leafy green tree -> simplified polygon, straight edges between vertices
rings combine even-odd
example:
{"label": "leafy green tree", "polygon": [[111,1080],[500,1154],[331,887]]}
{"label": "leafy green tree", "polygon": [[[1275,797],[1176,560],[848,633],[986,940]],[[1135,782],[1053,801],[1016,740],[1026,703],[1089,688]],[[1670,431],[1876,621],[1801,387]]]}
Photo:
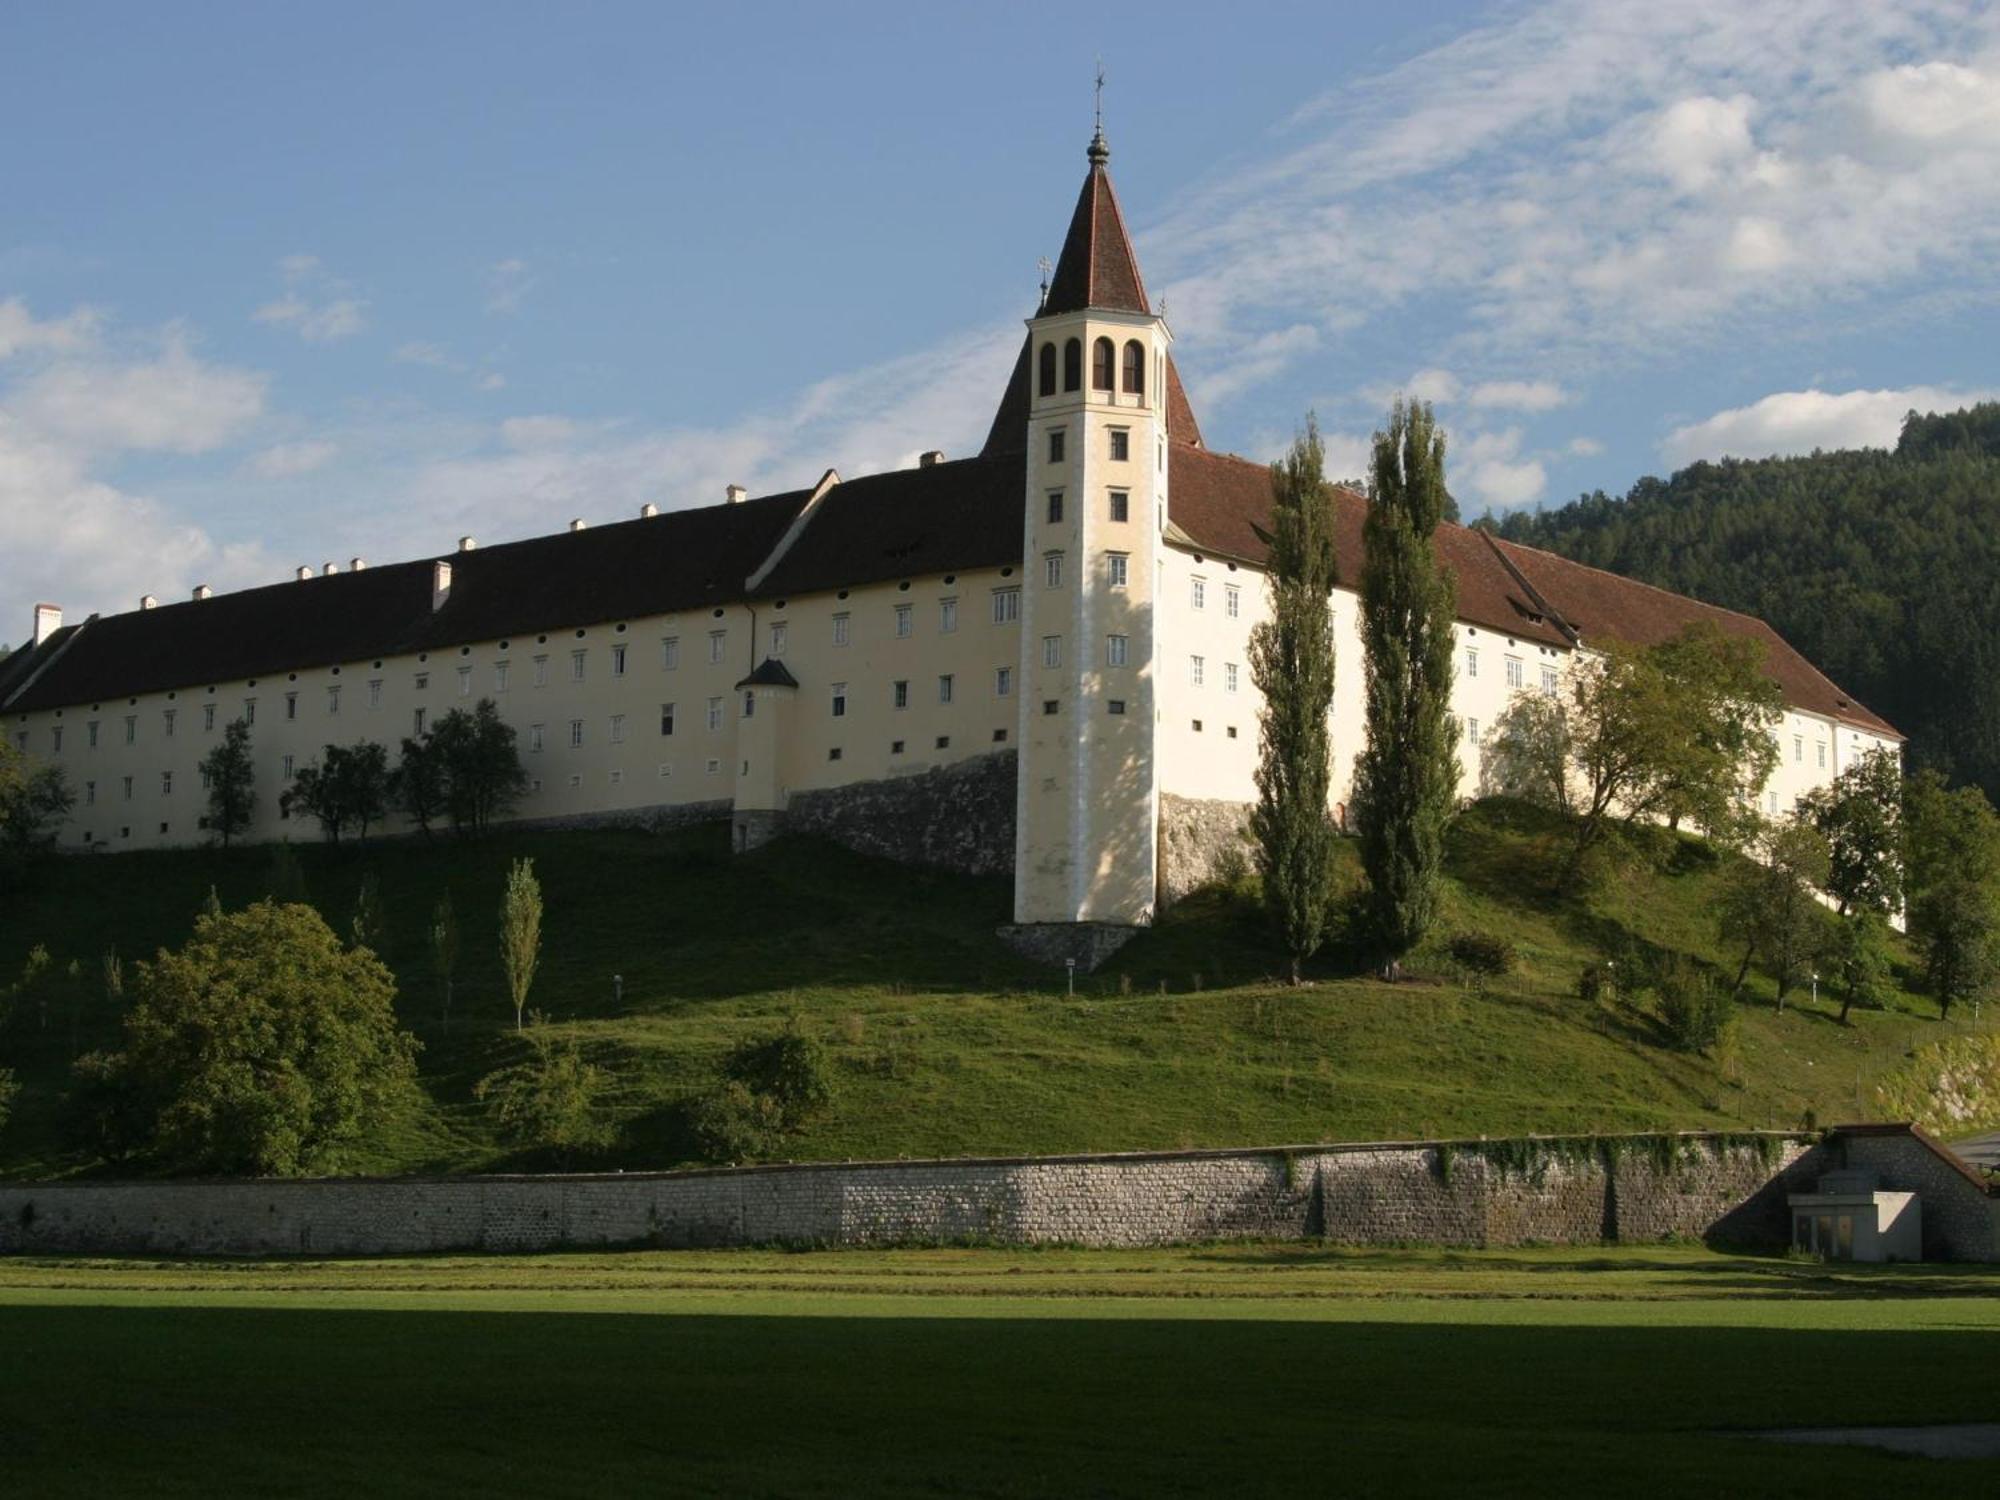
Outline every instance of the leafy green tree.
{"label": "leafy green tree", "polygon": [[1330,598],[1336,575],[1331,504],[1323,476],[1323,444],[1311,416],[1285,459],[1273,466],[1274,513],[1270,544],[1271,617],[1253,628],[1248,646],[1251,678],[1263,697],[1256,782],[1259,796],[1251,815],[1265,903],[1283,937],[1289,955],[1291,983],[1301,983],[1303,962],[1319,949],[1326,936],[1334,898],[1336,836],[1329,810],[1332,758],[1328,723],[1336,675]]}
{"label": "leafy green tree", "polygon": [[1732,990],[1740,993],[1753,962],[1761,959],[1776,981],[1776,1005],[1781,1011],[1787,994],[1804,978],[1826,945],[1828,915],[1815,895],[1827,878],[1829,855],[1825,838],[1811,823],[1796,818],[1765,825],[1749,856],[1739,861],[1729,874],[1717,916],[1723,939],[1741,944],[1744,952]]}
{"label": "leafy green tree", "polygon": [[519,1144],[552,1149],[563,1154],[611,1143],[616,1133],[602,1112],[609,1081],[605,1071],[587,1061],[575,1041],[555,1037],[543,1016],[535,1015],[525,1030],[530,1055],[524,1060],[486,1075],[475,1084],[474,1097],[489,1103],[503,1131]]}
{"label": "leafy green tree", "polygon": [[347,948],[310,907],[262,902],[222,917],[203,916],[185,946],[135,966],[134,1004],[124,1019],[123,1049],[78,1063],[114,1149],[146,1155],[174,1171],[291,1176],[336,1171],[414,1087],[417,1041],[395,1025],[393,977],[372,953]]}
{"label": "leafy green tree", "polygon": [[500,944],[503,970],[516,1016],[517,1033],[523,1030],[525,1006],[539,962],[543,908],[541,889],[533,871],[533,859],[516,859],[509,871],[500,914]]}
{"label": "leafy green tree", "polygon": [[362,876],[350,925],[351,940],[354,946],[381,953],[387,939],[386,920],[378,877],[372,870]]}
{"label": "leafy green tree", "polygon": [[1830,870],[1826,889],[1842,916],[1861,910],[1888,915],[1902,909],[1904,894],[1903,776],[1896,755],[1878,749],[1846,768],[1828,785],[1817,788],[1801,799],[1800,809],[1829,841]]}
{"label": "leafy green tree", "polygon": [[1947,1017],[1955,1003],[1979,1004],[2000,971],[2000,818],[1977,787],[1947,788],[1939,775],[1929,770],[1912,777],[1905,787],[1904,823],[1910,935],[1924,957],[1927,984]]}
{"label": "leafy green tree", "polygon": [[442,758],[446,804],[454,829],[461,833],[483,832],[493,820],[512,809],[526,789],[528,777],[518,755],[516,733],[500,716],[491,699],[481,699],[470,713],[457,709],[441,717],[430,735],[434,751]]}
{"label": "leafy green tree", "polygon": [[1368,878],[1366,921],[1385,979],[1398,977],[1401,958],[1426,935],[1438,915],[1445,833],[1457,801],[1456,723],[1450,711],[1455,594],[1455,579],[1438,563],[1432,540],[1447,503],[1444,475],[1445,442],[1426,403],[1398,401],[1374,441],[1370,500],[1365,521],[1360,610],[1366,681],[1366,742],[1356,766],[1355,801],[1362,863]]}
{"label": "leafy green tree", "polygon": [[460,935],[450,892],[447,888],[439,898],[428,933],[428,950],[433,976],[438,982],[442,998],[442,1021],[448,1031],[460,942]]}
{"label": "leafy green tree", "polygon": [[1840,919],[1827,954],[1832,979],[1841,996],[1840,1022],[1847,1025],[1850,1012],[1857,1005],[1870,1010],[1884,1007],[1890,990],[1891,958],[1888,921],[1880,912],[1862,905]]}
{"label": "leafy green tree", "polygon": [[291,786],[281,795],[281,806],[289,816],[294,811],[316,819],[331,842],[338,843],[343,832],[351,826],[364,841],[369,825],[383,818],[388,800],[389,774],[385,746],[363,743],[348,747],[326,745],[320,763],[298,769]]}
{"label": "leafy green tree", "polygon": [[208,825],[227,849],[234,837],[248,830],[254,808],[254,765],[249,724],[240,716],[226,725],[223,740],[200,761],[200,771],[208,792]]}
{"label": "leafy green tree", "polygon": [[1742,807],[1768,777],[1775,752],[1770,728],[1782,711],[1779,691],[1762,672],[1757,644],[1700,626],[1649,649],[1607,639],[1578,657],[1557,694],[1518,694],[1496,721],[1483,772],[1486,791],[1522,797],[1556,809],[1571,820],[1571,845],[1558,879],[1566,883],[1612,828],[1646,820],[1691,816],[1712,833],[1733,833],[1744,817]]}
{"label": "leafy green tree", "polygon": [[429,735],[402,739],[399,763],[390,780],[390,794],[395,804],[428,836],[433,822],[445,813],[448,795],[448,779],[443,755]]}
{"label": "leafy green tree", "polygon": [[0,738],[0,854],[15,859],[53,844],[76,799],[62,767],[53,764],[33,765],[15,747]]}

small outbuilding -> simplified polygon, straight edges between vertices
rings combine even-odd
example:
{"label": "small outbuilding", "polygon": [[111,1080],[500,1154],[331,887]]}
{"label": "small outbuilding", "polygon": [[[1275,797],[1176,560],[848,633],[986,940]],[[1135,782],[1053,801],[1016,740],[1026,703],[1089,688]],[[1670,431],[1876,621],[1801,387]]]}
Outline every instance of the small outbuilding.
{"label": "small outbuilding", "polygon": [[1820,1176],[1814,1192],[1788,1194],[1792,1223],[1792,1245],[1797,1249],[1826,1259],[1868,1262],[1917,1261],[1922,1258],[1921,1206],[1916,1192],[1881,1190],[1877,1174],[1863,1168],[1832,1171]]}

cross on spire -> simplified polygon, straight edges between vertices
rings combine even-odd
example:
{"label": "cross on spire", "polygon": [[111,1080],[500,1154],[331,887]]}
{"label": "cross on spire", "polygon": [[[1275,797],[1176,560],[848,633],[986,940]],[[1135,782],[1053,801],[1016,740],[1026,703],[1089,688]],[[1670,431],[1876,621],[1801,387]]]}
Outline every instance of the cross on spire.
{"label": "cross on spire", "polygon": [[1095,75],[1095,129],[1087,154],[1093,165],[1101,166],[1108,162],[1109,152],[1102,128],[1102,98],[1106,77],[1100,56],[1097,60]]}

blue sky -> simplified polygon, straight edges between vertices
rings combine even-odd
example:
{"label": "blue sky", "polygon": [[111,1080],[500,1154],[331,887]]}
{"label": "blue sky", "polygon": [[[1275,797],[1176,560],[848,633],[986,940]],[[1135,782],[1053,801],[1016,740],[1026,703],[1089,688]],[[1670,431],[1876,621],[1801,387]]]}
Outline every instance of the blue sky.
{"label": "blue sky", "polygon": [[1139,6],[14,6],[0,29],[0,640],[17,638],[37,597],[78,612],[282,579],[296,563],[425,555],[469,531],[488,541],[716,499],[729,481],[764,490],[976,447],[1083,173],[1093,57],[1104,55],[1113,174],[1211,445],[1269,457],[1313,407],[1341,472],[1359,472],[1366,436],[1398,389],[1432,398],[1451,435],[1451,481],[1470,511],[1557,502],[1703,457],[1890,442],[1902,410],[1993,395],[2000,251],[2000,18],[1970,1],[1523,0],[1507,4]]}

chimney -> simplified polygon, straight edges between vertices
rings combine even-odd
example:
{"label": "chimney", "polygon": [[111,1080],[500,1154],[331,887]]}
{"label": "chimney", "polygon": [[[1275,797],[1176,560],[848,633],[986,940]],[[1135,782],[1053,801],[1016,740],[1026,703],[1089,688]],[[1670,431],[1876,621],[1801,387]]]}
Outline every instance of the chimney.
{"label": "chimney", "polygon": [[461,552],[469,552],[476,549],[477,543],[475,537],[467,535],[459,537],[457,550]]}
{"label": "chimney", "polygon": [[300,566],[295,569],[295,580],[300,581],[308,580],[314,576],[313,570],[308,566]]}
{"label": "chimney", "polygon": [[569,522],[568,529],[572,534],[586,529],[587,522],[581,518],[574,518]]}
{"label": "chimney", "polygon": [[151,610],[157,607],[157,598],[149,593],[141,597],[140,606],[141,611]]}
{"label": "chimney", "polygon": [[39,602],[33,609],[33,644],[39,646],[60,629],[62,624],[62,609],[58,606]]}
{"label": "chimney", "polygon": [[935,466],[944,462],[944,454],[942,450],[926,450],[919,457],[919,467],[926,468]]}
{"label": "chimney", "polygon": [[747,488],[739,484],[731,484],[726,487],[726,502],[732,505],[742,503],[748,496]]}
{"label": "chimney", "polygon": [[197,601],[206,600],[212,597],[212,590],[210,586],[205,584],[199,584],[193,589],[192,598]]}
{"label": "chimney", "polygon": [[356,572],[363,571],[367,565],[365,559],[357,556],[350,560],[349,568],[351,572]]}
{"label": "chimney", "polygon": [[655,518],[659,513],[657,505],[650,502],[642,504],[639,514],[641,518]]}
{"label": "chimney", "polygon": [[338,571],[336,563],[329,561],[323,564],[322,571],[322,576],[334,576]]}
{"label": "chimney", "polygon": [[450,597],[452,585],[452,565],[449,561],[439,560],[434,563],[432,599],[431,605],[433,613],[441,609]]}

